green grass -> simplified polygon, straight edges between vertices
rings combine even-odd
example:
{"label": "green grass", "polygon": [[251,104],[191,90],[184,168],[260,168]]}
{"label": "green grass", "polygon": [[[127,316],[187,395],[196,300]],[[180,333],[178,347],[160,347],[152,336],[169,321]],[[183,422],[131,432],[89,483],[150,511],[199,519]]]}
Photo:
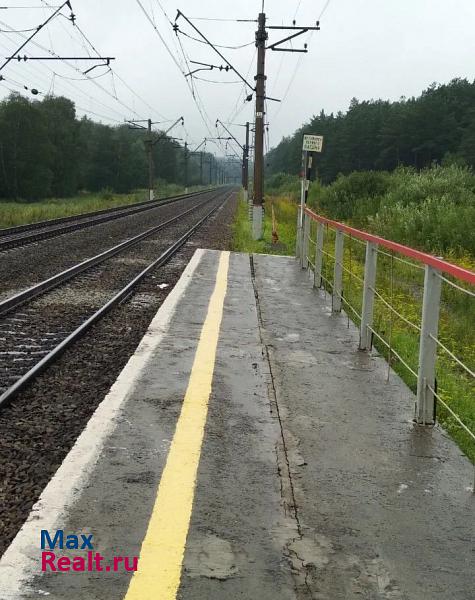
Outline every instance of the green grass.
{"label": "green grass", "polygon": [[[0,229],[46,220],[70,216],[112,208],[123,205],[130,205],[147,199],[147,192],[143,189],[130,194],[115,194],[109,191],[93,194],[83,194],[75,197],[60,199],[50,199],[38,202],[28,203],[11,201],[5,202],[0,202]],[[163,198],[184,193],[184,187],[174,184],[168,184],[159,186],[158,197]],[[190,192],[199,189],[199,187],[189,188]]]}
{"label": "green grass", "polygon": [[[295,250],[297,206],[281,198],[266,198],[263,234],[263,239],[255,241],[252,236],[252,228],[249,220],[248,205],[240,199],[233,226],[233,249],[238,252],[263,253],[281,255],[294,255]],[[272,240],[272,207],[273,205],[277,224],[278,242],[274,244]]]}
{"label": "green grass", "polygon": [[[260,241],[253,241],[248,216],[247,206],[241,201],[234,224],[234,248],[239,251],[272,253],[293,255],[295,246],[297,205],[290,197],[266,198],[267,213],[265,218],[264,239]],[[379,255],[376,290],[408,320],[420,327],[423,281],[423,271],[397,261],[386,255]],[[473,368],[475,364],[475,305],[474,301],[444,283],[440,316],[439,337],[451,351]],[[451,359],[439,352],[437,368],[438,392],[441,397],[471,430],[475,432],[475,382]],[[380,299],[376,299],[374,315],[375,330],[386,340],[391,340],[391,346],[417,373],[419,343],[418,332],[391,312]],[[345,303],[344,307],[349,317],[358,327],[360,318],[348,307],[348,303],[361,314],[362,288],[361,280],[364,275],[365,246],[357,240],[345,238],[344,265],[357,277],[350,277],[348,272],[344,271],[343,283]],[[439,421],[458,444],[471,461],[475,463],[475,443],[443,406],[439,404],[437,411]],[[416,379],[388,348],[375,338],[374,346],[414,393],[416,390]],[[278,230],[283,246],[274,249],[271,240],[272,227],[270,213],[271,202],[274,206],[278,223]],[[325,256],[323,264],[323,276],[332,282],[334,264],[331,257]],[[334,253],[334,233],[329,228],[326,232],[325,250],[329,255]],[[475,268],[475,262],[469,255],[455,261],[469,269]],[[311,225],[311,237],[315,240],[315,226]]]}

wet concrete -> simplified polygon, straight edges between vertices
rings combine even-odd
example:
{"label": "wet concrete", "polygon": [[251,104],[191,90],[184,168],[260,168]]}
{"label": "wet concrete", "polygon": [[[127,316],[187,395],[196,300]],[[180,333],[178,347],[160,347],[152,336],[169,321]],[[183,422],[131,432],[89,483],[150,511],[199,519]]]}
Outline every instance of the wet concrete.
{"label": "wet concrete", "polygon": [[[416,429],[412,423],[413,394],[393,373],[388,384],[384,360],[357,351],[357,333],[342,316],[332,316],[326,298],[314,289],[293,258],[255,256],[253,273],[248,255],[232,254],[211,398],[178,599],[187,600],[350,600],[355,599],[468,600],[474,597],[474,496],[469,492],[473,468],[441,430]],[[152,351],[134,383],[123,382],[128,392],[96,461],[76,489],[74,503],[58,513],[56,525],[69,532],[94,533],[95,549],[105,556],[138,556],[183,399],[216,274],[219,253],[206,251],[167,327],[146,335]],[[93,600],[122,600],[127,590],[130,573],[39,575],[39,540],[26,551],[32,559],[28,582],[19,595],[0,590],[0,600],[39,598]],[[141,349],[134,360],[141,362]]]}
{"label": "wet concrete", "polygon": [[302,538],[291,545],[294,554],[301,558],[302,570],[298,588],[303,597],[333,600],[358,598],[379,599],[469,600],[474,597],[475,571],[474,551],[475,531],[475,496],[470,492],[474,468],[442,430],[416,428],[412,422],[414,395],[393,372],[386,383],[387,365],[382,359],[358,352],[358,333],[343,315],[332,316],[328,299],[320,292],[313,290],[306,274],[299,269],[294,260],[258,256],[254,259],[264,345],[268,350],[284,434],[290,447],[299,449],[296,458],[289,451],[290,471]]}
{"label": "wet concrete", "polygon": [[237,598],[268,600],[292,600],[295,596],[291,568],[284,551],[288,539],[294,535],[293,522],[286,516],[282,501],[277,450],[280,440],[278,421],[272,410],[268,390],[270,381],[268,365],[262,351],[256,306],[248,256],[234,254],[231,258],[226,301],[213,383],[213,390],[201,458],[191,526],[187,543],[181,588],[178,597],[184,600],[205,599],[233,600]]}

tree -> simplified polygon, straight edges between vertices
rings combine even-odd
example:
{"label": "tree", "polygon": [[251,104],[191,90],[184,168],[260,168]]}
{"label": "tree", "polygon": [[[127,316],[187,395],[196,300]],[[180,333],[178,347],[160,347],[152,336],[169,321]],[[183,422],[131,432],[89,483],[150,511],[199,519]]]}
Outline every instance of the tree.
{"label": "tree", "polygon": [[400,166],[412,166],[420,170],[435,163],[440,164],[449,156],[455,156],[473,166],[475,160],[475,143],[473,107],[475,103],[475,84],[463,79],[456,79],[445,85],[433,84],[417,98],[403,98],[395,102],[373,100],[361,102],[353,98],[347,112],[327,115],[322,111],[293,135],[282,139],[279,145],[267,154],[268,174],[280,172],[297,174],[300,170],[302,134],[307,133],[321,134],[325,136],[324,151],[317,159],[319,176],[323,182],[328,183],[336,179],[339,173],[347,174],[353,171],[370,170],[392,170]]}
{"label": "tree", "polygon": [[0,104],[0,193],[3,197],[16,199],[20,198],[31,199],[40,198],[51,194],[52,189],[54,157],[54,148],[48,137],[47,123],[37,104],[17,94],[14,94]]}
{"label": "tree", "polygon": [[53,154],[54,166],[51,190],[54,196],[59,197],[72,195],[77,191],[78,181],[78,171],[77,167],[78,149],[77,138],[79,125],[76,119],[76,113],[74,104],[71,100],[61,97],[48,96],[41,103],[37,103],[38,109],[43,116],[46,124],[49,141],[53,147]]}

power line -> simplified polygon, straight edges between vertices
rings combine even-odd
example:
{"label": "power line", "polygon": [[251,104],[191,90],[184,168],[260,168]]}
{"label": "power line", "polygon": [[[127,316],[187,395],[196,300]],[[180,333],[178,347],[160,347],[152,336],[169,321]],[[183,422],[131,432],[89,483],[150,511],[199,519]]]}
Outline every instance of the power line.
{"label": "power line", "polygon": [[[242,107],[239,107],[239,103],[242,97],[245,99],[246,90],[246,86],[243,86],[235,104],[235,105],[227,119],[229,121],[234,121],[236,118],[242,111],[246,105],[243,101]],[[257,53],[257,47],[254,51],[249,67],[246,74],[246,79],[248,78],[255,61]]]}
{"label": "power line", "polygon": [[[38,5],[34,6],[0,6],[0,10],[8,10],[27,9],[41,9],[44,7],[40,6],[36,6]],[[55,9],[59,7],[57,6],[50,6],[51,9]]]}
{"label": "power line", "polygon": [[203,21],[224,22],[254,22],[257,20],[253,19],[246,20],[244,19],[237,19],[217,18],[195,17],[190,17],[190,19],[198,21]]}
{"label": "power line", "polygon": [[243,83],[239,80],[231,81],[220,81],[212,80],[205,78],[199,76],[193,75],[193,79],[209,83],[217,84],[221,84],[225,85],[230,84],[239,84]]}
{"label": "power line", "polygon": [[328,8],[331,2],[331,0],[327,0],[326,3],[323,8],[319,16],[319,20],[321,19]]}
{"label": "power line", "polygon": [[[230,46],[218,44],[214,43],[214,46],[218,48],[234,50],[242,49],[250,46],[254,45],[254,42],[250,42],[245,44],[234,46]],[[180,33],[190,39],[196,42],[203,44],[208,44],[205,41],[195,37],[187,33],[180,30]]]}
{"label": "power line", "polygon": [[178,18],[182,17],[203,39],[226,63],[236,74],[243,82],[247,86],[253,91],[255,91],[255,89],[240,73],[226,58],[206,37],[192,22],[190,19],[179,10],[178,11],[174,27],[175,32],[178,34],[180,31],[178,27],[177,22]]}
{"label": "power line", "polygon": [[[92,96],[73,83],[66,77],[57,73],[53,70],[45,65],[41,65],[51,73],[53,77],[53,82],[56,77],[67,80],[65,82],[77,92],[81,94],[90,102],[92,101],[106,109],[116,113],[117,115],[122,116],[122,114],[114,108],[107,105]],[[26,71],[31,79],[36,80],[35,83],[40,79],[47,80],[46,86],[50,86],[51,89],[50,81],[45,74],[41,73],[35,68],[33,74],[28,71],[30,65],[26,64],[21,67],[21,74],[18,73],[20,77],[24,76]],[[112,121],[121,122],[113,117],[105,117]],[[68,97],[68,93],[61,92],[61,95]],[[76,101],[69,97],[69,99],[76,103]],[[3,48],[7,48],[2,44],[0,44]],[[11,66],[11,70],[15,68]],[[93,115],[93,111],[88,111],[92,113]],[[104,115],[100,116],[104,118]]]}
{"label": "power line", "polygon": [[[32,41],[32,44],[37,47],[51,55],[55,57],[62,62],[82,75],[85,75],[88,80],[90,81],[103,92],[111,97],[125,108],[126,108],[128,112],[132,112],[133,114],[138,115],[138,113],[133,109],[126,104],[115,95],[101,85],[91,77],[85,73],[82,72],[76,67],[66,60],[62,59],[57,53],[49,49],[35,41]],[[11,30],[10,26],[0,20],[0,24],[7,27]],[[21,34],[17,34],[23,37],[25,37]]]}
{"label": "power line", "polygon": [[302,2],[302,0],[299,0],[296,10],[294,14],[294,20],[295,20],[300,9]]}
{"label": "power line", "polygon": [[[20,45],[20,47],[13,53],[15,54],[19,53],[43,28],[51,22],[64,7],[67,6],[72,10],[71,5],[69,0],[66,0],[63,4],[56,9],[47,19],[36,28],[32,35],[28,37],[24,43]],[[1,72],[13,59],[13,55],[7,59],[0,67]],[[71,19],[75,18],[71,11]]]}
{"label": "power line", "polygon": [[[160,31],[142,4],[141,0],[135,0],[159,37],[162,43],[175,64],[185,79],[186,83],[203,122],[210,135],[212,136],[211,129],[209,123],[209,117],[207,114],[202,101],[198,91],[189,81],[184,70],[173,53],[172,52]],[[186,64],[187,60],[186,55],[182,46],[181,46]],[[160,2],[159,5],[168,20],[168,18]]]}
{"label": "power line", "polygon": [[[160,113],[145,100],[115,71],[117,70],[110,68],[111,72],[119,79],[124,86],[148,108],[161,118],[167,118]],[[93,50],[96,54],[100,55],[98,51],[89,39],[80,28],[76,24],[76,28]]]}
{"label": "power line", "polygon": [[143,12],[145,16],[152,26],[162,42],[165,48],[175,64],[179,69],[184,76],[182,69],[175,56],[170,49],[162,35],[156,26],[153,20],[148,13],[142,4],[141,0],[135,0]]}
{"label": "power line", "polygon": [[[15,33],[28,33],[33,31],[37,31],[37,27],[32,28],[17,30],[12,31]],[[8,30],[4,30],[0,29],[0,33],[8,33]]]}
{"label": "power line", "polygon": [[[113,78],[114,74],[128,90],[150,110],[160,117],[165,119],[166,117],[160,113],[153,107],[142,97],[119,75],[116,70],[111,67],[109,72],[111,72]],[[82,38],[97,56],[100,56],[100,52],[96,47],[78,24],[76,19],[74,26]],[[47,7],[51,7],[46,0],[41,0]],[[83,43],[83,47],[87,50]]]}
{"label": "power line", "polygon": [[[282,101],[274,114],[274,117],[277,117],[281,110],[284,103],[287,98],[290,91],[292,87],[302,62],[302,56],[300,56],[298,60],[293,73],[286,89],[282,98]],[[327,10],[332,0],[326,0],[325,4],[322,9],[317,20],[319,22]],[[314,34],[314,31],[310,31],[307,39],[307,43],[310,42]]]}

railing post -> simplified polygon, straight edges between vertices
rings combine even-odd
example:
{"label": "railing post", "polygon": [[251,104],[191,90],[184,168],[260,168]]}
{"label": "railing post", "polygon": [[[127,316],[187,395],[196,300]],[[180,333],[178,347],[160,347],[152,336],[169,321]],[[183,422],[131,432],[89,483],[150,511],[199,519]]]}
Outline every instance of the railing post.
{"label": "railing post", "polygon": [[342,231],[336,229],[335,246],[335,254],[334,277],[333,285],[332,308],[332,312],[340,312],[342,307],[343,277],[343,267],[344,245],[344,235]]}
{"label": "railing post", "polygon": [[302,269],[308,269],[308,255],[309,243],[310,225],[311,221],[308,215],[304,213],[303,227],[302,240],[301,263]]}
{"label": "railing post", "polygon": [[366,250],[364,279],[362,305],[362,315],[360,333],[360,341],[359,348],[362,350],[370,350],[372,337],[370,328],[372,327],[373,323],[374,303],[377,268],[377,245],[372,242],[366,242]]}
{"label": "railing post", "polygon": [[300,257],[301,245],[301,207],[299,204],[298,208],[297,217],[296,242],[296,245],[295,254],[298,259]]}
{"label": "railing post", "polygon": [[315,257],[314,285],[314,287],[321,287],[322,281],[322,273],[323,255],[324,237],[324,233],[325,229],[323,223],[317,222],[316,244]]}
{"label": "railing post", "polygon": [[435,401],[434,394],[430,389],[435,390],[435,372],[437,352],[437,345],[436,341],[438,334],[439,315],[440,311],[441,285],[442,281],[437,270],[426,264],[425,271],[423,301],[419,353],[419,363],[417,387],[417,394],[415,419],[417,423],[425,425],[434,423],[434,411]]}

